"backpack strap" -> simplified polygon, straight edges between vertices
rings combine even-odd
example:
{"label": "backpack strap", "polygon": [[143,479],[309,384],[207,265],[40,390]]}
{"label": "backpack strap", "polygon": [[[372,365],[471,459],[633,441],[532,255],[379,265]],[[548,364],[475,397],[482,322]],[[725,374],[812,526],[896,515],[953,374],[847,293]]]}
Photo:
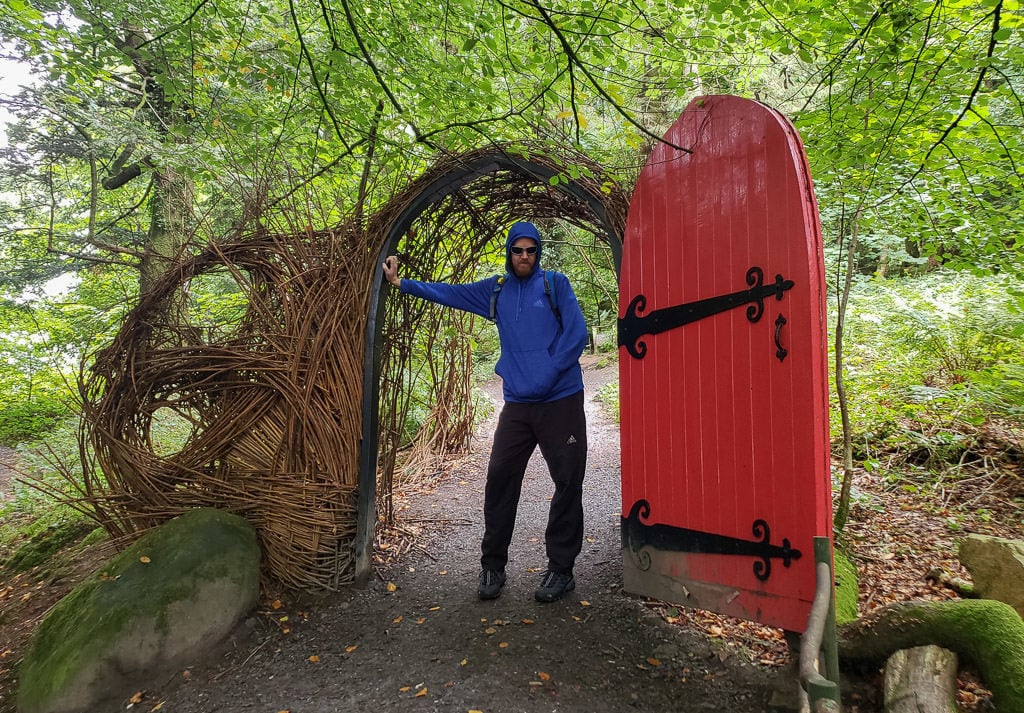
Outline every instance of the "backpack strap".
{"label": "backpack strap", "polygon": [[547,295],[550,306],[559,325],[559,330],[563,329],[562,317],[555,298],[554,287],[554,281],[551,275],[557,273],[551,273],[543,271],[545,294]]}
{"label": "backpack strap", "polygon": [[496,303],[498,295],[509,277],[509,273],[507,273],[503,276],[498,277],[495,283],[490,296],[489,310],[488,319],[492,322],[496,322]]}

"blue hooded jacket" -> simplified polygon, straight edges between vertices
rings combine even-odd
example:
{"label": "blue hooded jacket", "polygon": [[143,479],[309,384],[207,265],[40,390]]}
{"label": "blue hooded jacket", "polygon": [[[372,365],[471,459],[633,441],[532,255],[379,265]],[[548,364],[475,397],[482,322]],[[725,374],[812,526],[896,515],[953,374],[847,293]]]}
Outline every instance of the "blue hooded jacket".
{"label": "blue hooded jacket", "polygon": [[[544,272],[540,269],[541,243],[536,227],[529,222],[517,222],[510,227],[505,247],[508,275],[496,301],[495,317],[501,348],[501,355],[494,370],[503,380],[503,392],[505,401],[520,403],[546,403],[572,395],[584,389],[579,359],[587,342],[587,330],[581,310],[567,277],[559,273],[550,273],[551,289],[562,319],[561,328],[545,289]],[[440,304],[489,318],[491,297],[499,277],[495,276],[479,281],[465,284],[427,283],[405,278],[401,279],[401,291]],[[523,237],[534,239],[538,244],[537,259],[530,275],[520,279],[513,272],[510,253],[512,242]]]}

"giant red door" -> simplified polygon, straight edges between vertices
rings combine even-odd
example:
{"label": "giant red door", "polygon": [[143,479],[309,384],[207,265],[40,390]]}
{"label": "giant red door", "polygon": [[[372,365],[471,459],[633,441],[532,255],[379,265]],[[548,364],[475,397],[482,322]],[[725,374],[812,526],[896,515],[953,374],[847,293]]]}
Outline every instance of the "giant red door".
{"label": "giant red door", "polygon": [[815,590],[814,536],[831,536],[825,316],[820,225],[805,157],[796,131],[781,114],[757,102],[729,96],[708,96],[692,102],[651,154],[637,184],[628,215],[620,282],[619,343],[622,467],[622,536],[625,586],[628,591],[803,632]]}

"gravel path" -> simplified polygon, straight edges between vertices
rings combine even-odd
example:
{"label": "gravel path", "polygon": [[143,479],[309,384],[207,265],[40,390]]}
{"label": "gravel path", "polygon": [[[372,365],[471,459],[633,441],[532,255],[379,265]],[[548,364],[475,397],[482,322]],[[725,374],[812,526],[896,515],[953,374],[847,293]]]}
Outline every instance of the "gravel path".
{"label": "gravel path", "polygon": [[753,665],[696,632],[666,624],[638,599],[622,593],[619,546],[619,446],[617,426],[592,401],[596,388],[616,378],[616,367],[598,368],[590,359],[586,369],[589,452],[585,494],[586,526],[584,548],[577,563],[577,590],[553,605],[534,602],[533,595],[545,566],[543,532],[552,486],[539,452],[528,468],[508,569],[509,580],[499,599],[482,603],[476,598],[484,468],[496,414],[482,427],[472,456],[430,490],[408,496],[402,518],[405,528],[421,528],[422,536],[403,555],[389,557],[370,586],[315,602],[284,601],[279,609],[268,608],[251,617],[222,652],[153,684],[140,709],[177,713],[232,711],[319,713],[354,711],[525,713],[548,711],[589,713],[765,710],[775,675],[771,669]]}

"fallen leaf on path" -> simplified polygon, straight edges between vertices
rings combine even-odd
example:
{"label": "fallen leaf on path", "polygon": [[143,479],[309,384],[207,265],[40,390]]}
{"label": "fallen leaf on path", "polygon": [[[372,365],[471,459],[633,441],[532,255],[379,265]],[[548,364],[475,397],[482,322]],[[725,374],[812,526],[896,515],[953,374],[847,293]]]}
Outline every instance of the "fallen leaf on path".
{"label": "fallen leaf on path", "polygon": [[496,633],[497,629],[493,627],[487,627],[489,628],[485,629],[484,633],[490,636]]}
{"label": "fallen leaf on path", "polygon": [[537,674],[538,678],[542,681],[546,681],[550,680],[551,676],[550,674],[542,671],[538,671]]}
{"label": "fallen leaf on path", "polygon": [[468,663],[468,659],[465,659],[465,658],[461,660],[460,665],[461,666],[466,666]]}
{"label": "fallen leaf on path", "polygon": [[522,623],[526,625],[530,625],[535,623],[533,619],[525,618],[521,620],[521,624]]}
{"label": "fallen leaf on path", "polygon": [[392,582],[389,581],[386,585],[386,590],[391,593],[393,593],[397,591],[397,585]]}
{"label": "fallen leaf on path", "polygon": [[308,661],[312,663],[319,663],[320,659],[318,655],[312,655],[308,657]]}
{"label": "fallen leaf on path", "polygon": [[144,555],[139,558],[139,561],[142,563],[147,564],[151,562],[151,559],[147,556]]}
{"label": "fallen leaf on path", "polygon": [[430,608],[429,611],[437,611],[441,609],[441,607],[439,606],[434,606]]}
{"label": "fallen leaf on path", "polygon": [[144,691],[139,691],[130,697],[129,702],[131,704],[136,704],[141,703],[144,697]]}
{"label": "fallen leaf on path", "polygon": [[271,602],[271,608],[275,610],[282,608],[283,604],[279,599],[275,599],[275,600]]}
{"label": "fallen leaf on path", "polygon": [[509,645],[508,642],[503,641],[499,643],[499,648],[508,648]]}
{"label": "fallen leaf on path", "polygon": [[409,691],[413,688],[410,686],[404,686],[399,689],[399,691],[404,693]]}
{"label": "fallen leaf on path", "polygon": [[421,617],[416,620],[416,625],[420,625],[426,622],[428,620],[424,617]]}
{"label": "fallen leaf on path", "polygon": [[422,697],[427,695],[428,689],[424,687],[417,692],[414,697]]}
{"label": "fallen leaf on path", "polygon": [[347,653],[351,653],[355,651],[358,647],[358,645],[350,645],[345,648],[345,652]]}
{"label": "fallen leaf on path", "polygon": [[395,618],[394,618],[392,623],[397,624],[401,623],[403,621],[404,617],[400,615]]}
{"label": "fallen leaf on path", "polygon": [[579,602],[580,606],[587,607],[591,605],[589,601],[587,600],[580,600]]}
{"label": "fallen leaf on path", "polygon": [[652,657],[648,657],[646,660],[648,664],[652,666],[657,667],[661,665],[661,663],[659,659]]}

